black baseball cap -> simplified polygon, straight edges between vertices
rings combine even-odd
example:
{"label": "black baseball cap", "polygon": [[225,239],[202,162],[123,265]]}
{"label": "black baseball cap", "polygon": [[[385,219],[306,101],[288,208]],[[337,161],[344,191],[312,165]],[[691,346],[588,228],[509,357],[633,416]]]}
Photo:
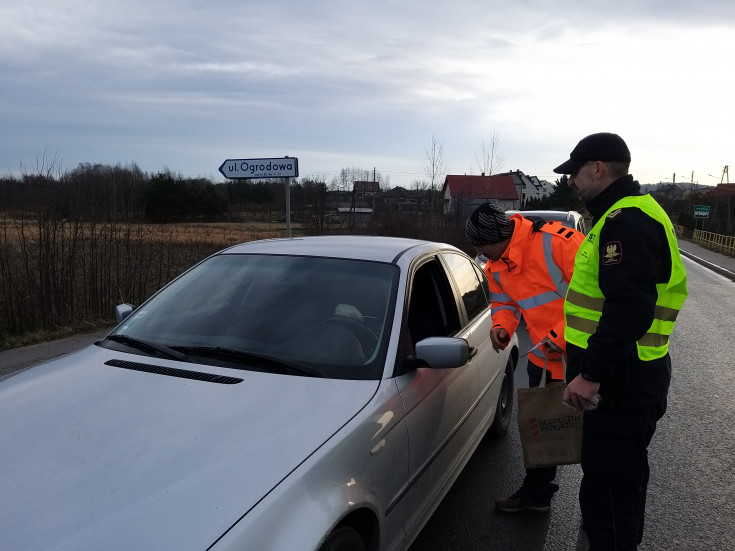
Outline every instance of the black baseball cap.
{"label": "black baseball cap", "polygon": [[573,174],[588,162],[592,161],[615,162],[623,162],[630,163],[631,159],[629,150],[623,139],[618,134],[602,132],[590,135],[580,140],[570,154],[570,159],[555,168],[554,172],[560,174]]}

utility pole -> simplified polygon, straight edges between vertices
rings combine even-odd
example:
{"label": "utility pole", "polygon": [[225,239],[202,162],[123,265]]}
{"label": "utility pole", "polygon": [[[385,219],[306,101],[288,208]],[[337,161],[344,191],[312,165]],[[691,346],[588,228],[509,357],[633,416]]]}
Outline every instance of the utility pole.
{"label": "utility pole", "polygon": [[[726,189],[728,203],[727,204],[727,218],[726,229],[728,233],[732,234],[732,227],[731,204],[731,197],[733,193],[730,189]],[[727,175],[727,184],[729,184],[729,168],[726,164],[723,169],[723,173],[721,179],[721,185]]]}

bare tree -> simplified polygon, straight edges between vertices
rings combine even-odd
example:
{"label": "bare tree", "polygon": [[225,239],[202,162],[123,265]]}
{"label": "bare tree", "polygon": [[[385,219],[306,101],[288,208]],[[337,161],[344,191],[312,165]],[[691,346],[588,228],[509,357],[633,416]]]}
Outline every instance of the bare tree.
{"label": "bare tree", "polygon": [[385,176],[373,169],[365,169],[353,167],[346,167],[341,169],[339,175],[333,178],[329,185],[329,189],[333,191],[352,191],[354,182],[359,181],[374,181],[380,184],[381,189],[389,186],[389,177]]}
{"label": "bare tree", "polygon": [[436,135],[432,135],[431,141],[430,145],[425,148],[427,163],[425,167],[425,173],[428,178],[430,190],[436,190],[443,181],[447,172],[447,167],[444,155],[444,145],[442,141],[438,139]]}
{"label": "bare tree", "polygon": [[418,179],[414,179],[411,184],[411,189],[418,191],[422,191],[425,190],[430,189],[430,184],[425,180]]}
{"label": "bare tree", "polygon": [[29,171],[25,164],[21,162],[21,173],[24,177],[33,176],[40,176],[52,180],[60,176],[63,172],[62,162],[58,157],[58,149],[51,158],[48,153],[48,148],[45,148],[43,153],[36,156],[36,167],[34,172]]}
{"label": "bare tree", "polygon": [[475,154],[475,160],[482,174],[490,176],[500,171],[504,161],[499,149],[499,136],[494,131],[488,144],[484,140],[481,144],[479,152]]}
{"label": "bare tree", "polygon": [[327,195],[328,189],[326,184],[327,176],[324,174],[315,173],[302,179],[301,183],[304,193],[304,204],[305,214],[307,217],[307,224],[311,225],[316,235],[320,235],[324,233],[324,229],[326,218],[328,212]]}
{"label": "bare tree", "polygon": [[430,145],[425,148],[425,152],[427,163],[425,167],[425,172],[428,178],[428,185],[422,189],[425,189],[431,215],[432,226],[437,223],[441,212],[441,188],[447,172],[447,165],[445,159],[443,142],[433,134]]}

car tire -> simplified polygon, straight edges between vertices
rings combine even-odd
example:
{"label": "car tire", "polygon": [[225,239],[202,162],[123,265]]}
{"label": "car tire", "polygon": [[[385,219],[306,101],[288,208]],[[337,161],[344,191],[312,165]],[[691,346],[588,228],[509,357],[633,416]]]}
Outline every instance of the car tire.
{"label": "car tire", "polygon": [[506,365],[496,406],[495,418],[490,428],[489,433],[494,437],[501,437],[505,436],[509,428],[511,420],[514,400],[514,378],[515,364],[512,356],[509,356]]}
{"label": "car tire", "polygon": [[340,526],[331,533],[320,547],[318,551],[366,551],[366,546],[359,534],[356,530],[349,526]]}

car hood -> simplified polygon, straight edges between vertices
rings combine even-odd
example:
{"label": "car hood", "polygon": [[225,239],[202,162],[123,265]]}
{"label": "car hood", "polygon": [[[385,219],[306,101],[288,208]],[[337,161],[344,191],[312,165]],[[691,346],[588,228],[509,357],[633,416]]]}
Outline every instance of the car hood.
{"label": "car hood", "polygon": [[[0,383],[0,531],[5,549],[205,549],[351,418],[375,395],[379,381],[352,381],[265,374],[146,358],[93,347],[17,374]],[[222,384],[115,367],[104,364],[112,359],[243,378],[239,384]]]}

